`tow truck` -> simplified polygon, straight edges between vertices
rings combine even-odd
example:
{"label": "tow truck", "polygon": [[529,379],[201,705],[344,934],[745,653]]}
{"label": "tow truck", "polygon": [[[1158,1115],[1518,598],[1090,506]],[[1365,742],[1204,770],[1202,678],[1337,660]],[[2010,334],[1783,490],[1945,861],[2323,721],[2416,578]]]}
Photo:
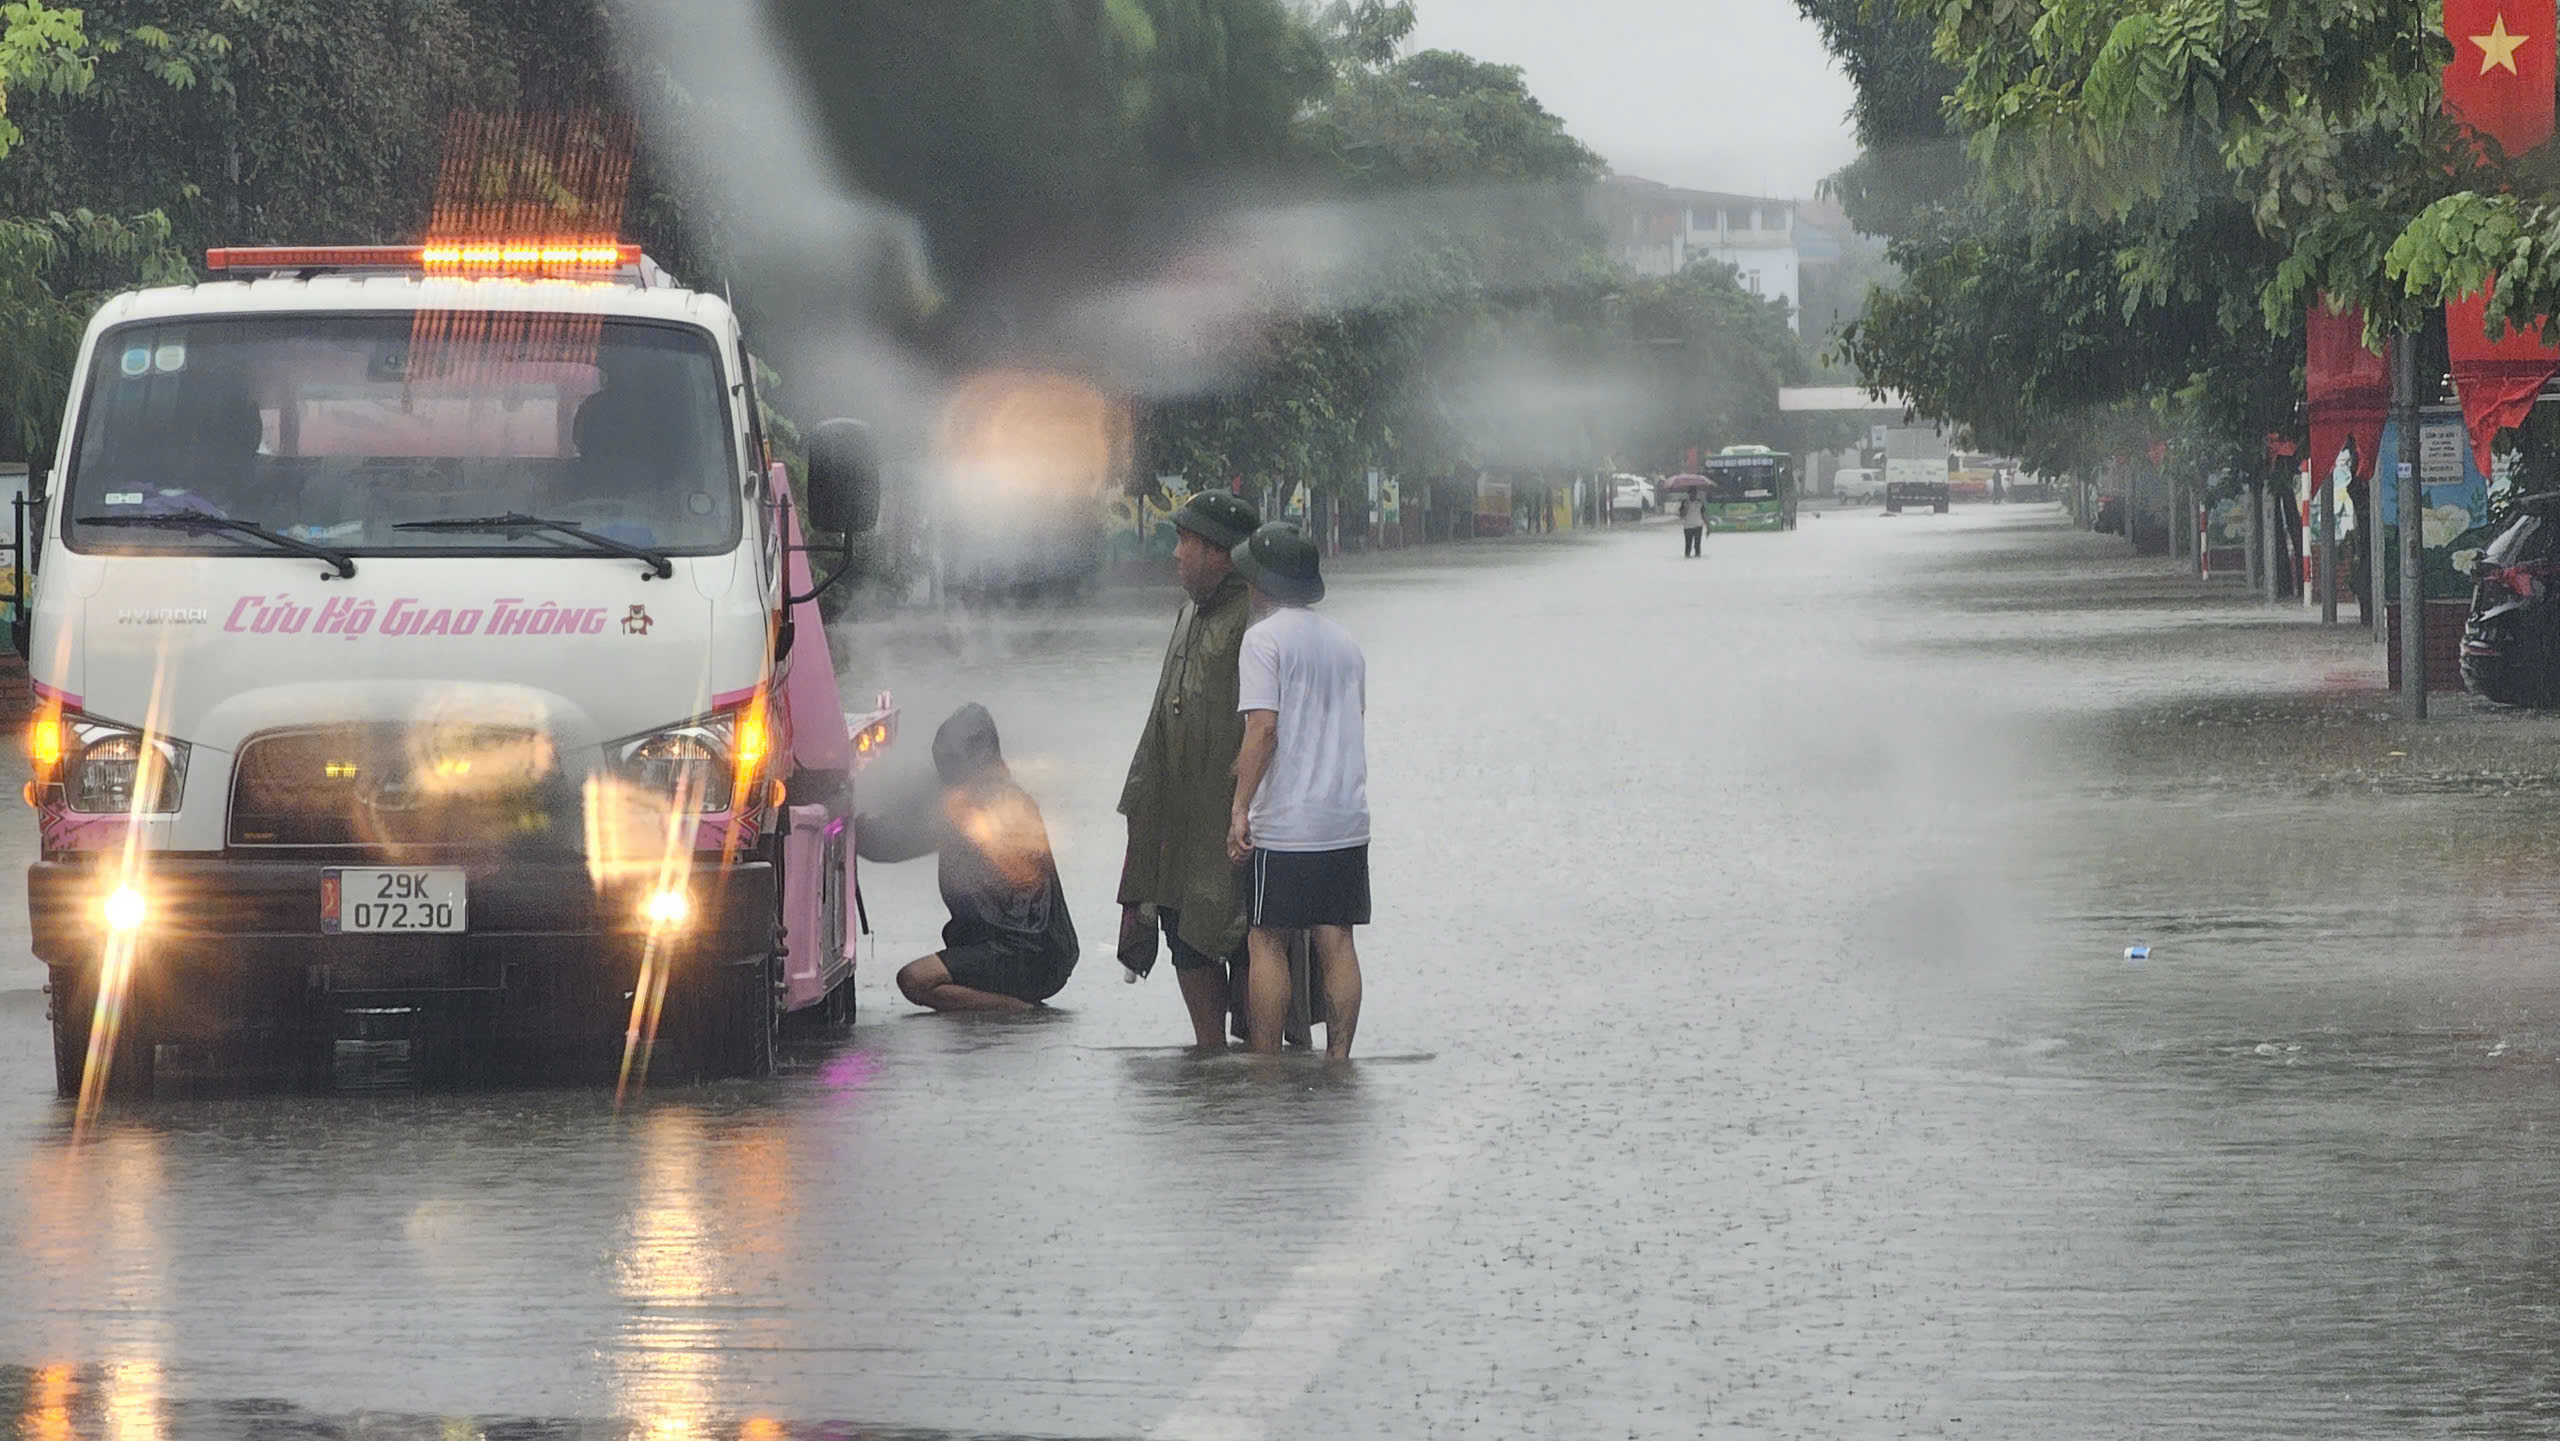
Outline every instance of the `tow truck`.
{"label": "tow truck", "polygon": [[68,1097],[147,1093],[157,1074],[264,1059],[325,1087],[351,1055],[423,1071],[590,1046],[642,1081],[650,1065],[706,1078],[769,1073],[784,1017],[850,1020],[857,953],[854,775],[896,736],[891,702],[846,714],[817,607],[878,513],[877,469],[863,424],[834,419],[809,430],[804,511],[771,448],[739,319],[722,297],[678,286],[637,247],[613,239],[214,249],[204,281],[112,297],[85,331],[57,451],[31,495],[19,640],[35,690],[28,789],[42,844],[27,877],[33,952],[48,971],[57,1087]]}

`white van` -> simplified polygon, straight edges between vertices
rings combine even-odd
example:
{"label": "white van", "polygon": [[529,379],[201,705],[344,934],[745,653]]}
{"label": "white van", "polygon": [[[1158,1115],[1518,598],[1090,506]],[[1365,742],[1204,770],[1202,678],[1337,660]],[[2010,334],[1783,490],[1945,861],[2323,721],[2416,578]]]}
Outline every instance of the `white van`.
{"label": "white van", "polygon": [[[216,250],[207,283],[119,294],[89,325],[36,523],[26,648],[40,707],[30,738],[41,855],[27,877],[34,949],[51,974],[57,1083],[64,1093],[147,1089],[161,1057],[253,1048],[322,1080],[342,1047],[406,1043],[465,1059],[497,1041],[621,1050],[627,1075],[657,1048],[700,1075],[766,1072],[782,1012],[847,1013],[853,968],[852,775],[894,732],[894,713],[843,714],[787,475],[770,459],[739,321],[722,298],[675,287],[632,246],[487,246]],[[878,502],[864,430],[848,420],[816,428],[806,491],[812,528],[837,535],[867,529]]]}
{"label": "white van", "polygon": [[1885,482],[1882,472],[1871,468],[1844,468],[1834,473],[1833,484],[1836,497],[1843,500],[1858,501],[1880,500],[1884,496]]}

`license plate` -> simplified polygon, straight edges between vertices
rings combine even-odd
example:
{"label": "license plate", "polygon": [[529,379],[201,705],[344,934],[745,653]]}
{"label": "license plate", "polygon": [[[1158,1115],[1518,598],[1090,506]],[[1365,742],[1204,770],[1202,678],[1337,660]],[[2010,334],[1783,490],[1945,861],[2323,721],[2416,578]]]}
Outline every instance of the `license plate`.
{"label": "license plate", "polygon": [[459,933],[466,929],[466,873],[458,868],[405,868],[352,868],[323,870],[321,886],[321,917],[325,934],[414,934]]}

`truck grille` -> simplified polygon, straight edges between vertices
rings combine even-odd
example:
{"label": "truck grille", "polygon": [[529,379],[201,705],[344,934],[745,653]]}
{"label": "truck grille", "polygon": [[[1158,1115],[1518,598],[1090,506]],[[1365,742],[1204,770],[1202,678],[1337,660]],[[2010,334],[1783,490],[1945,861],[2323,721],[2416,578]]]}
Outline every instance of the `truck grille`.
{"label": "truck grille", "polygon": [[400,725],[349,725],[264,733],[243,744],[234,771],[227,839],[232,846],[365,849],[431,847],[575,852],[581,832],[577,786],[562,776],[550,741],[537,731],[494,727],[443,727],[430,730]]}

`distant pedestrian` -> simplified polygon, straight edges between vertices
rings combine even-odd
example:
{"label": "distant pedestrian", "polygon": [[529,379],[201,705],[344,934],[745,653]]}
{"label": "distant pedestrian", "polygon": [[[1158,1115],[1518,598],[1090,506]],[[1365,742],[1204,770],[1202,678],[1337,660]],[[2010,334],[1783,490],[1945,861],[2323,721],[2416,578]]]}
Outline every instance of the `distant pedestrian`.
{"label": "distant pedestrian", "polygon": [[1015,782],[1003,759],[994,721],[982,705],[965,704],[942,724],[933,739],[933,760],[944,789],[938,835],[939,885],[950,916],[940,951],[904,966],[895,978],[902,993],[915,1004],[942,1011],[1026,1010],[1062,990],[1077,963],[1079,946],[1038,807]]}
{"label": "distant pedestrian", "polygon": [[1245,729],[1236,705],[1239,649],[1252,616],[1248,585],[1235,574],[1229,551],[1252,535],[1261,521],[1251,504],[1220,490],[1195,495],[1175,512],[1177,574],[1187,598],[1177,615],[1152,704],[1117,807],[1127,821],[1128,844],[1118,898],[1123,907],[1123,962],[1136,977],[1152,971],[1160,927],[1200,1049],[1224,1049],[1232,1000],[1229,971],[1244,967],[1246,922],[1239,879],[1225,846],[1234,763]]}
{"label": "distant pedestrian", "polygon": [[1697,558],[1702,556],[1702,542],[1705,519],[1703,502],[1693,495],[1684,494],[1677,512],[1684,539],[1684,558]]}
{"label": "distant pedestrian", "polygon": [[1309,609],[1325,595],[1316,548],[1290,526],[1266,526],[1235,552],[1235,565],[1253,588],[1256,621],[1246,633],[1240,661],[1238,706],[1246,722],[1236,768],[1228,844],[1230,858],[1245,867],[1250,931],[1250,1041],[1255,1052],[1279,1052],[1292,996],[1286,950],[1294,932],[1308,933],[1320,974],[1327,1056],[1338,1059],[1350,1055],[1363,993],[1353,928],[1371,920],[1365,753],[1365,657],[1344,629]]}

